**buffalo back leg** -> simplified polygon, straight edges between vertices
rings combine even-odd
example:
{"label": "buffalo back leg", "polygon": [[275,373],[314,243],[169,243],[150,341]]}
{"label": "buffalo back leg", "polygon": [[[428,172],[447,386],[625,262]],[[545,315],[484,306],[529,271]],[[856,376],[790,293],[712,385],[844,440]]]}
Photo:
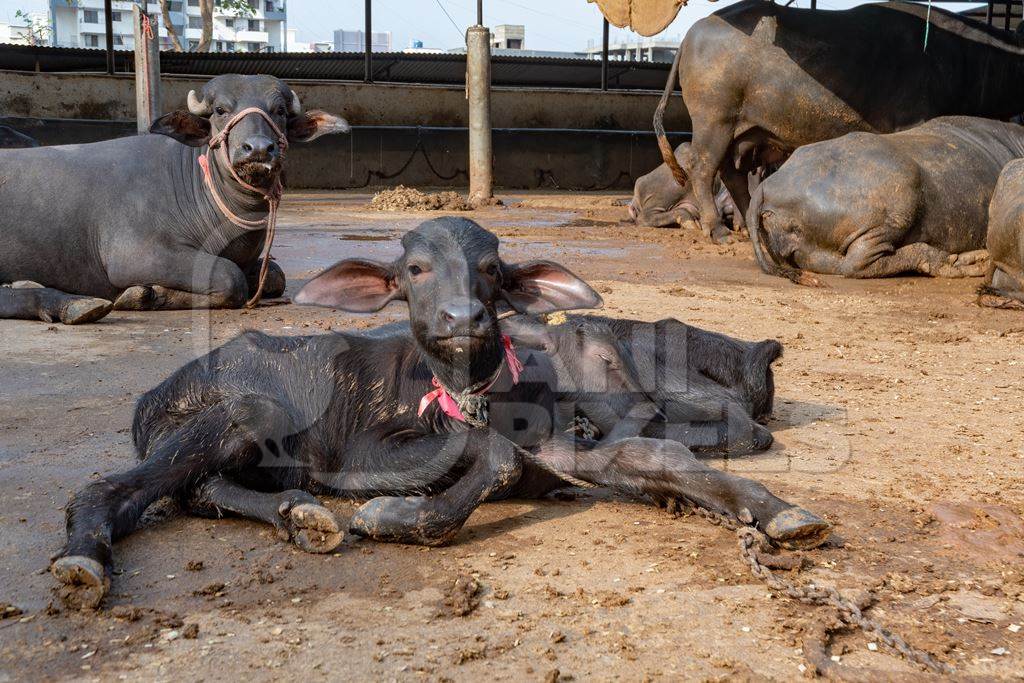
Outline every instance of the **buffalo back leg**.
{"label": "buffalo back leg", "polygon": [[99,604],[109,587],[113,542],[133,531],[146,508],[158,499],[188,491],[205,478],[217,472],[245,467],[259,457],[258,445],[264,441],[259,435],[266,430],[265,424],[275,424],[277,405],[264,399],[243,397],[232,401],[226,401],[195,414],[148,449],[148,457],[131,470],[111,475],[91,484],[74,496],[66,510],[67,541],[50,568],[61,586],[61,598],[70,607],[94,608]]}
{"label": "buffalo back leg", "polygon": [[729,121],[720,121],[712,117],[708,120],[694,118],[694,127],[689,159],[690,180],[693,184],[693,189],[699,208],[702,231],[717,243],[728,240],[730,232],[725,226],[720,215],[715,201],[714,180],[722,166],[732,142],[733,127]]}
{"label": "buffalo back leg", "polygon": [[830,527],[828,523],[814,515],[775,496],[761,483],[712,468],[699,461],[690,450],[674,441],[636,437],[608,443],[602,441],[587,448],[579,448],[569,439],[555,439],[542,446],[535,455],[550,468],[598,485],[633,494],[645,494],[661,499],[681,498],[707,509],[729,515],[747,523],[755,524],[776,542],[796,546],[813,546],[823,541]]}
{"label": "buffalo back leg", "polygon": [[81,324],[93,322],[107,315],[112,309],[112,303],[106,299],[69,294],[55,289],[43,287],[5,287],[0,287],[0,318],[7,319],[40,320],[47,323],[57,321],[67,324]]}
{"label": "buffalo back leg", "polygon": [[950,278],[974,276],[984,274],[985,264],[957,265],[955,256],[924,242],[911,243],[893,250],[882,245],[876,248],[875,252],[859,259],[864,249],[872,250],[870,246],[864,247],[860,246],[873,244],[867,235],[852,246],[843,262],[842,275],[852,278],[876,278],[889,277],[907,273],[915,273]]}

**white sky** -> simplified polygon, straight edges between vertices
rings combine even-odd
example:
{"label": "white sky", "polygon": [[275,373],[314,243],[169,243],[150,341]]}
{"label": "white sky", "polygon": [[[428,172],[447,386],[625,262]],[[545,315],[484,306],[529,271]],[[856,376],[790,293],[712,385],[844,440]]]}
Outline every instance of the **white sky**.
{"label": "white sky", "polygon": [[[484,0],[484,23],[489,26],[505,23],[526,25],[526,47],[530,49],[564,51],[582,51],[591,39],[598,46],[601,39],[601,15],[596,6],[583,0]],[[373,27],[375,31],[391,31],[394,49],[407,48],[413,39],[422,40],[425,47],[448,48],[464,46],[463,31],[475,21],[475,0],[373,0]],[[363,0],[288,0],[288,27],[298,29],[298,41],[331,41],[334,29],[341,28],[353,30],[363,28]],[[690,0],[690,4],[682,8],[676,20],[658,37],[668,40],[680,40],[693,22],[736,0]],[[0,21],[13,21],[15,10],[46,11],[47,0],[0,0]],[[822,9],[840,9],[862,4],[857,0],[819,0],[818,7]],[[634,37],[630,32],[612,28],[611,41]],[[795,0],[794,6],[808,7],[811,0]],[[970,5],[943,5],[954,12]]]}

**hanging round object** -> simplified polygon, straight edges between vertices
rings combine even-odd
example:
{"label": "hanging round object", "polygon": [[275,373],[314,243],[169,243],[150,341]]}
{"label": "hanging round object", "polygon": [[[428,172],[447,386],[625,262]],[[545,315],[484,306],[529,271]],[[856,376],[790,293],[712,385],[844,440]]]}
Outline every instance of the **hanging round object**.
{"label": "hanging round object", "polygon": [[651,36],[661,32],[674,20],[682,6],[686,4],[686,0],[587,0],[598,5],[601,11],[610,24],[620,28],[628,27],[633,31],[644,36]]}

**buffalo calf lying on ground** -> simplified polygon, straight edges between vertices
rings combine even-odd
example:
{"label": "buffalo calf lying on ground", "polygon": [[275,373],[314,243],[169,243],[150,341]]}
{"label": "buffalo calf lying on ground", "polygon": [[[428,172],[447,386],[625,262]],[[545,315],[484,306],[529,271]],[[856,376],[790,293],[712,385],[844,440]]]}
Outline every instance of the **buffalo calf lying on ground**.
{"label": "buffalo calf lying on ground", "polygon": [[1011,160],[1024,155],[1024,126],[973,117],[942,117],[908,130],[890,134],[852,133],[836,139],[802,147],[755,191],[747,218],[757,260],[763,271],[806,283],[813,281],[798,269],[857,278],[887,277],[911,272],[943,277],[981,276],[987,267],[984,249],[989,202],[1002,168]]}
{"label": "buffalo calf lying on ground", "polygon": [[584,415],[596,435],[622,434],[632,420],[629,435],[672,439],[694,451],[735,456],[768,449],[774,440],[770,432],[759,423],[771,414],[774,396],[774,380],[771,365],[783,352],[778,341],[745,342],[668,319],[652,323],[595,316],[570,315],[560,324],[547,324],[535,316],[519,315],[501,321],[501,331],[511,337],[524,356],[537,349],[550,357],[562,402],[582,413],[565,416],[570,421]]}
{"label": "buffalo calf lying on ground", "polygon": [[1001,173],[990,203],[986,244],[991,260],[985,284],[981,289],[979,302],[992,307],[1024,309],[1024,159],[1018,159],[1008,164]]}
{"label": "buffalo calf lying on ground", "polygon": [[402,238],[403,254],[390,265],[354,259],[340,262],[306,284],[295,300],[361,312],[376,311],[395,299],[408,302],[410,325],[387,333],[276,337],[250,331],[188,364],[138,401],[132,437],[141,461],[134,469],[99,480],[75,495],[67,510],[67,543],[51,567],[68,605],[97,606],[109,585],[113,541],[132,531],[147,505],[171,495],[197,515],[236,514],[269,523],[302,548],[314,552],[330,552],[341,540],[340,524],[314,497],[317,493],[369,499],[347,524],[352,532],[375,540],[434,545],[450,541],[478,505],[488,499],[538,496],[567,485],[564,476],[633,493],[689,500],[757,525],[778,542],[812,545],[821,541],[827,522],[774,496],[761,484],[706,467],[680,442],[637,436],[631,424],[595,439],[577,438],[566,431],[583,408],[560,405],[552,358],[536,351],[522,363],[497,322],[498,303],[531,314],[600,305],[600,296],[558,264],[542,261],[514,265],[500,260],[497,237],[467,219],[443,218],[423,223]]}
{"label": "buffalo calf lying on ground", "polygon": [[[349,130],[346,121],[320,111],[303,112],[298,96],[275,77],[226,75],[209,80],[199,95],[189,92],[189,111],[174,111],[153,122],[152,134],[88,144],[0,151],[0,232],[4,245],[0,252],[0,284],[26,280],[31,286],[0,288],[0,317],[83,323],[99,319],[113,308],[136,310],[239,307],[255,292],[259,278],[260,256],[267,234],[269,198],[279,192],[287,143],[311,140],[321,135]],[[280,296],[286,283],[280,267],[270,263],[263,295]]]}

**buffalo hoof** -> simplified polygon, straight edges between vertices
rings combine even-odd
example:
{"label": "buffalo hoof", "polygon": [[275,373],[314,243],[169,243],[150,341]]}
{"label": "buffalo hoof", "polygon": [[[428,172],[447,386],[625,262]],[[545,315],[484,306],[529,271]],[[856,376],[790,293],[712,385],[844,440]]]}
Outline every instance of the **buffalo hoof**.
{"label": "buffalo hoof", "polygon": [[118,310],[141,311],[153,309],[155,298],[154,293],[152,288],[147,286],[132,286],[123,291],[114,302],[114,308]]}
{"label": "buffalo hoof", "polygon": [[113,308],[112,302],[104,299],[88,297],[74,297],[61,307],[59,317],[62,323],[69,325],[73,325],[90,323],[105,317]]}
{"label": "buffalo hoof", "polygon": [[713,243],[719,245],[727,245],[736,242],[733,232],[723,225],[719,224],[712,229],[710,236]]}
{"label": "buffalo hoof", "polygon": [[51,566],[51,572],[60,584],[58,591],[60,599],[69,609],[96,609],[109,590],[110,580],[103,566],[96,560],[82,556],[66,556],[55,560]]}
{"label": "buffalo hoof", "polygon": [[791,507],[777,514],[765,526],[763,531],[775,544],[790,550],[807,549],[818,547],[827,540],[831,530],[831,524],[806,510],[798,507]]}
{"label": "buffalo hoof", "polygon": [[339,525],[331,511],[317,503],[302,503],[294,506],[283,504],[279,510],[284,520],[281,530],[283,536],[305,552],[320,554],[333,552],[344,538]]}
{"label": "buffalo hoof", "polygon": [[448,542],[457,532],[461,525],[452,526],[447,524],[434,513],[424,512],[424,497],[378,497],[367,502],[356,511],[349,523],[349,529],[351,533],[378,541],[431,546],[439,546]]}

